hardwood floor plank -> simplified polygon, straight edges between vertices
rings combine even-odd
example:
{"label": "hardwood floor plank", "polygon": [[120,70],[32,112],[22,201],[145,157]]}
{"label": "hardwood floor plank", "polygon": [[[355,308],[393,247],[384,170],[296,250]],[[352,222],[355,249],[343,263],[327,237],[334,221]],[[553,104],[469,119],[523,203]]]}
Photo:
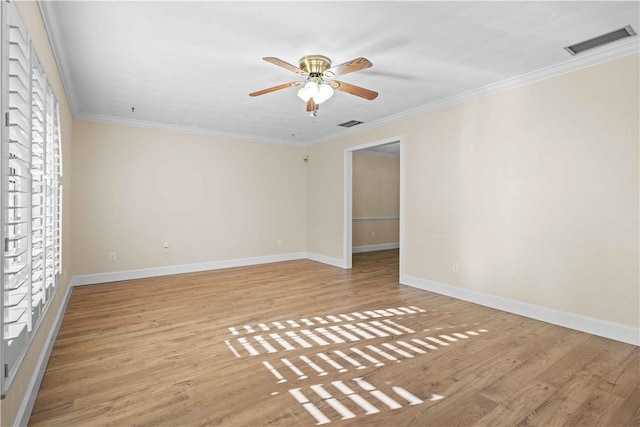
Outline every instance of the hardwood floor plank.
{"label": "hardwood floor plank", "polygon": [[[624,399],[633,393],[637,392],[640,387],[640,353],[637,348],[625,346],[619,347],[616,342],[611,346],[616,350],[616,354],[612,356],[619,362],[609,370],[605,369],[597,373],[603,380],[598,386],[608,393],[613,394]],[[626,353],[626,358],[622,358]]]}
{"label": "hardwood floor plank", "polygon": [[624,402],[622,398],[605,392],[597,387],[590,393],[588,397],[582,402],[573,415],[568,421],[568,424],[573,425],[598,426],[599,425],[603,426],[610,425],[612,414],[608,408],[620,408]]}
{"label": "hardwood floor plank", "polygon": [[503,397],[499,400],[500,404],[481,419],[478,424],[490,426],[514,426],[519,424],[532,412],[556,392],[556,388],[546,383],[535,380],[530,380],[519,389],[514,391],[509,397]]}
{"label": "hardwood floor plank", "polygon": [[[621,406],[612,411],[612,408],[608,408],[606,412],[610,417],[608,421],[608,425],[613,426],[640,426],[640,388],[636,388],[625,400]],[[606,415],[602,416],[606,418]]]}
{"label": "hardwood floor plank", "polygon": [[429,425],[438,426],[457,426],[472,425],[477,423],[488,413],[496,407],[496,403],[476,393],[473,397],[466,398],[464,405],[456,411],[442,411],[441,416],[429,421]]}
{"label": "hardwood floor plank", "polygon": [[452,425],[638,425],[639,348],[398,284],[398,250],[355,254],[351,271],[304,260],[79,287],[73,290],[30,420],[30,426],[234,426],[383,425],[447,426]]}
{"label": "hardwood floor plank", "polygon": [[503,354],[504,367],[500,370],[502,374],[494,380],[480,392],[486,397],[499,402],[505,402],[524,389],[533,384],[544,384],[554,390],[558,388],[547,379],[542,381],[532,379],[544,372],[569,353],[575,347],[575,342],[560,339],[552,330],[558,328],[551,325],[543,325],[538,330],[549,332],[542,335],[534,341],[526,342],[511,352]]}

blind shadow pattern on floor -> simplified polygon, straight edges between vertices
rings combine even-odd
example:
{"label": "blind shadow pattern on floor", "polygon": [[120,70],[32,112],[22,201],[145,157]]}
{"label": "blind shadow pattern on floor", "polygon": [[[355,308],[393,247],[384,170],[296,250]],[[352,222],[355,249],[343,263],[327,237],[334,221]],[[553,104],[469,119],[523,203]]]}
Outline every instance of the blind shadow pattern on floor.
{"label": "blind shadow pattern on floor", "polygon": [[[273,396],[286,392],[314,418],[317,425],[327,424],[337,419],[344,420],[401,408],[407,405],[434,404],[447,397],[437,394],[437,389],[428,395],[417,395],[399,385],[387,382],[374,385],[357,372],[367,369],[382,369],[389,364],[419,357],[427,357],[442,348],[469,340],[488,332],[476,323],[442,327],[436,326],[427,327],[430,314],[436,314],[437,310],[425,310],[415,306],[368,310],[343,314],[333,314],[296,319],[227,327],[231,337],[225,340],[226,345],[236,358],[254,358],[274,376]],[[331,374],[331,379],[325,383],[321,380]]]}

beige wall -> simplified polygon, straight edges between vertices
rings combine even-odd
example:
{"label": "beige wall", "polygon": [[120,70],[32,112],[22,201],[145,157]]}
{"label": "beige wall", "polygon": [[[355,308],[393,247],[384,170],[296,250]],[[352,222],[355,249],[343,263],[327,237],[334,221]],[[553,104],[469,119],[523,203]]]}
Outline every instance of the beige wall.
{"label": "beige wall", "polygon": [[[231,140],[198,135],[76,120],[73,137],[76,142],[73,161],[77,179],[75,184],[73,240],[76,251],[74,259],[74,275],[91,274],[303,252],[306,247],[306,164],[303,159],[306,148]],[[109,252],[116,252],[117,262],[109,262]],[[166,238],[171,246],[166,252],[162,246]]]}
{"label": "beige wall", "polygon": [[366,249],[371,250],[381,250],[373,246],[378,245],[382,245],[399,244],[399,220],[368,220],[366,221],[353,221],[352,228],[352,246],[357,253],[359,247],[361,252]]}
{"label": "beige wall", "polygon": [[72,167],[71,157],[73,142],[72,130],[73,124],[73,119],[67,98],[49,43],[48,37],[44,28],[37,3],[33,1],[21,1],[15,3],[35,48],[39,59],[45,70],[48,79],[55,93],[60,105],[63,165],[63,197],[62,256],[63,262],[62,275],[56,295],[34,338],[33,342],[25,357],[7,394],[6,398],[0,401],[0,425],[5,426],[12,425],[15,419],[26,393],[38,360],[44,348],[46,339],[52,328],[53,321],[58,313],[69,285],[72,273],[71,262],[73,256],[71,238],[72,213],[70,208],[72,203]]}
{"label": "beige wall", "polygon": [[368,153],[364,151],[354,151],[352,165],[352,215],[354,219],[352,227],[352,246],[355,247],[395,243],[399,243],[399,220],[357,220],[363,218],[398,217],[399,213],[400,163],[399,158]]}
{"label": "beige wall", "polygon": [[[632,327],[639,327],[639,162],[638,54],[542,81],[327,143],[309,147],[309,157],[314,160],[308,176],[308,252],[342,259],[343,165],[344,148],[402,135],[405,149],[404,273],[408,275]],[[460,273],[452,273],[452,262],[459,263]]]}

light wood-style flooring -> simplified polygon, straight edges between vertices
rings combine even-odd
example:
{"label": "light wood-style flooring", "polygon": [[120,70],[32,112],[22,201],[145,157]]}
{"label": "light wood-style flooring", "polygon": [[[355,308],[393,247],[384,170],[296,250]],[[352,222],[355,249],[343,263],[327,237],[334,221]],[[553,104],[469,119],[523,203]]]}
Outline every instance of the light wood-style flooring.
{"label": "light wood-style flooring", "polygon": [[30,426],[316,426],[447,426],[470,425],[503,426],[615,426],[640,425],[640,348],[408,287],[398,284],[398,250],[353,255],[353,270],[345,270],[306,260],[80,287],[74,289],[31,416]]}

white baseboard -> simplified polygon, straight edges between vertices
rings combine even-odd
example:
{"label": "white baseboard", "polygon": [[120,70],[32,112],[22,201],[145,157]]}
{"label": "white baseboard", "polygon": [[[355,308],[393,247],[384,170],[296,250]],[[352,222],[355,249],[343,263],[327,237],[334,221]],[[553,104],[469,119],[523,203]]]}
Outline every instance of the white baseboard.
{"label": "white baseboard", "polygon": [[286,261],[302,259],[306,259],[306,253],[291,253],[275,255],[207,262],[201,263],[179,265],[122,271],[75,276],[72,278],[71,285],[76,286],[105,283],[119,281],[155,277],[178,274],[189,273],[230,268]]}
{"label": "white baseboard", "polygon": [[395,243],[391,243],[371,245],[358,246],[352,247],[352,253],[359,253],[377,251],[393,249],[399,249],[399,243],[397,242]]}
{"label": "white baseboard", "polygon": [[640,347],[640,330],[628,326],[576,314],[505,298],[481,292],[458,287],[404,274],[400,278],[400,283],[436,293],[467,301],[500,310],[587,333],[635,345]]}
{"label": "white baseboard", "polygon": [[57,337],[72,290],[71,283],[67,289],[47,337],[26,390],[14,421],[13,426],[27,426],[35,403],[36,399],[48,362],[51,353]]}
{"label": "white baseboard", "polygon": [[346,268],[344,260],[336,258],[329,257],[324,255],[317,254],[306,252],[306,258],[310,260],[322,263],[341,268]]}
{"label": "white baseboard", "polygon": [[197,272],[263,264],[270,263],[303,259],[307,259],[342,268],[345,268],[343,260],[322,255],[317,254],[300,252],[276,255],[207,262],[199,263],[131,270],[75,276],[71,279],[71,287],[138,279]]}

